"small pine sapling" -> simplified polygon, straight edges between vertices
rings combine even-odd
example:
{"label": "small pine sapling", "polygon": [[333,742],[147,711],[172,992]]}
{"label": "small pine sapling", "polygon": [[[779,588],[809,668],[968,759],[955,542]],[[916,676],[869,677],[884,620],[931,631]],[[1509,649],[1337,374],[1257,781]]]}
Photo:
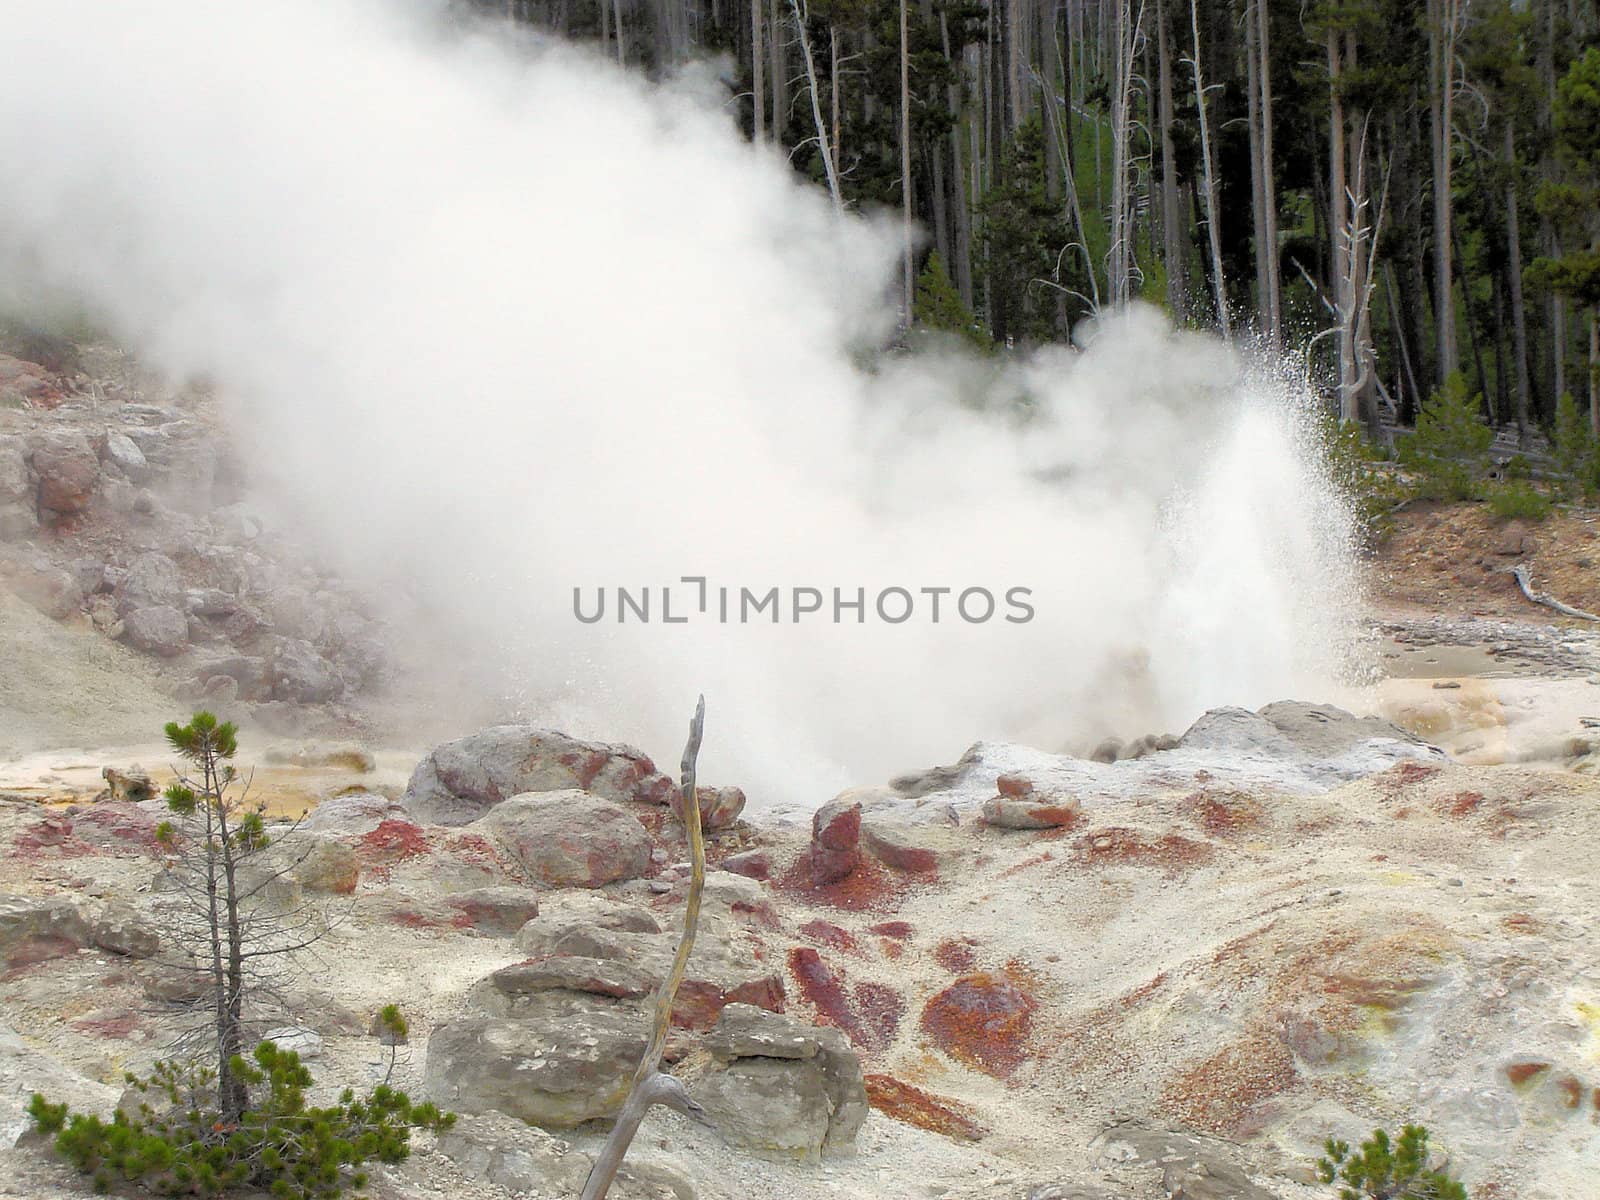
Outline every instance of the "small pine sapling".
{"label": "small pine sapling", "polygon": [[1318,1177],[1326,1184],[1339,1184],[1339,1200],[1468,1200],[1464,1186],[1444,1171],[1428,1166],[1428,1131],[1421,1125],[1405,1125],[1398,1142],[1392,1142],[1384,1130],[1377,1128],[1354,1155],[1347,1143],[1330,1138],[1325,1144],[1326,1156],[1318,1161]]}

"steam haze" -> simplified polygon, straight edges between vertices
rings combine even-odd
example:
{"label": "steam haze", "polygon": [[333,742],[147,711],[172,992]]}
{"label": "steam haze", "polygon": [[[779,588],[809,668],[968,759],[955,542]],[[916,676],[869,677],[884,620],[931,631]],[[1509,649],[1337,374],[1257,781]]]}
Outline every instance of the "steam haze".
{"label": "steam haze", "polygon": [[[947,351],[876,359],[865,352],[892,332],[897,233],[858,216],[836,221],[824,193],[796,182],[779,151],[748,146],[708,71],[657,87],[569,46],[502,41],[448,25],[435,5],[370,1],[0,0],[9,63],[0,80],[0,292],[75,296],[150,362],[176,375],[207,373],[233,408],[233,431],[263,494],[396,619],[396,641],[472,687],[440,692],[426,668],[403,681],[416,694],[460,707],[462,730],[511,695],[528,717],[675,759],[696,692],[708,695],[707,781],[743,783],[755,801],[822,802],[838,787],[953,758],[980,736],[1081,750],[1102,734],[1178,730],[1207,706],[1324,693],[1341,662],[1350,597],[1349,520],[1306,448],[1304,407],[1276,371],[1249,373],[1227,348],[1136,309],[1067,346],[991,361]],[[728,587],[868,590],[868,622],[735,625],[579,624],[572,589],[663,587],[687,574]],[[869,611],[874,592],[886,587],[1031,588],[1032,622],[942,620],[886,625]]]}

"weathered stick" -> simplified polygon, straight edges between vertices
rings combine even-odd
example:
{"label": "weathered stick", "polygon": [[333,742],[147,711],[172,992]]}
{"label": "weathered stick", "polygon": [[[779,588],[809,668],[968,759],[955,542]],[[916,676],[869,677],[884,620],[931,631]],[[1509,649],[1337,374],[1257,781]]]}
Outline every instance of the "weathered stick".
{"label": "weathered stick", "polygon": [[696,790],[696,762],[702,739],[705,703],[700,696],[681,762],[681,785],[683,816],[691,854],[691,879],[687,897],[684,928],[671,969],[657,991],[651,1038],[635,1075],[628,1096],[586,1182],[580,1200],[604,1200],[641,1121],[650,1107],[661,1103],[703,1124],[710,1124],[707,1114],[689,1095],[681,1082],[659,1069],[671,1023],[672,1008],[687,967],[697,929],[705,880],[705,857],[699,805]]}
{"label": "weathered stick", "polygon": [[1512,573],[1522,592],[1529,601],[1547,607],[1570,617],[1596,622],[1600,622],[1600,616],[1565,604],[1544,593],[1535,590],[1532,586],[1530,574],[1526,565],[1518,565],[1513,569]]}

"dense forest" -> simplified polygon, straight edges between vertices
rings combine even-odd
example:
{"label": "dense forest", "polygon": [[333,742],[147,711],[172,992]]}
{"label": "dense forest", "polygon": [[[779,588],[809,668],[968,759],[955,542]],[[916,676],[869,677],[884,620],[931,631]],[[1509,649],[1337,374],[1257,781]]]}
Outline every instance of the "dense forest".
{"label": "dense forest", "polygon": [[905,291],[914,322],[1010,346],[1064,337],[1079,317],[1136,298],[1165,306],[1178,321],[1273,345],[1308,346],[1345,418],[1410,422],[1419,400],[1459,369],[1492,422],[1525,429],[1553,421],[1560,395],[1571,392],[1600,421],[1600,0],[772,0],[488,0],[509,19],[596,43],[621,63],[660,73],[691,54],[722,54],[730,61],[740,118],[751,137],[776,143],[843,208],[887,206],[904,212],[907,242]]}

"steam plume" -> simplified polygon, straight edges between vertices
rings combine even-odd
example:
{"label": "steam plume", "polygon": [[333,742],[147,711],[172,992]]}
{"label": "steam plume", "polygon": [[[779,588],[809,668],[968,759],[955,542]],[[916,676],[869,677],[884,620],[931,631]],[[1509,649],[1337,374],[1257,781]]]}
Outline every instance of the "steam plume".
{"label": "steam plume", "polygon": [[[705,75],[655,87],[568,46],[515,44],[448,27],[438,6],[358,0],[272,2],[0,0],[0,23],[12,48],[0,96],[0,280],[78,296],[157,366],[217,379],[261,483],[377,598],[405,593],[435,640],[483,669],[481,686],[518,689],[531,716],[670,753],[697,690],[718,714],[704,773],[768,799],[821,801],[837,786],[952,757],[977,736],[1028,738],[1052,748],[1184,724],[1206,706],[1317,693],[1338,664],[1349,600],[1348,519],[1307,452],[1297,409],[1279,381],[1253,379],[1226,348],[1140,309],[1104,323],[1083,341],[1000,362],[935,351],[868,366],[861,351],[890,330],[896,239],[869,219],[835,220],[823,195],[796,182],[777,153],[745,145]],[[711,587],[864,589],[944,587],[1031,588],[1032,622],[929,620],[925,604],[904,624],[811,619],[780,625],[579,623],[572,589],[659,587],[705,575]]]}

